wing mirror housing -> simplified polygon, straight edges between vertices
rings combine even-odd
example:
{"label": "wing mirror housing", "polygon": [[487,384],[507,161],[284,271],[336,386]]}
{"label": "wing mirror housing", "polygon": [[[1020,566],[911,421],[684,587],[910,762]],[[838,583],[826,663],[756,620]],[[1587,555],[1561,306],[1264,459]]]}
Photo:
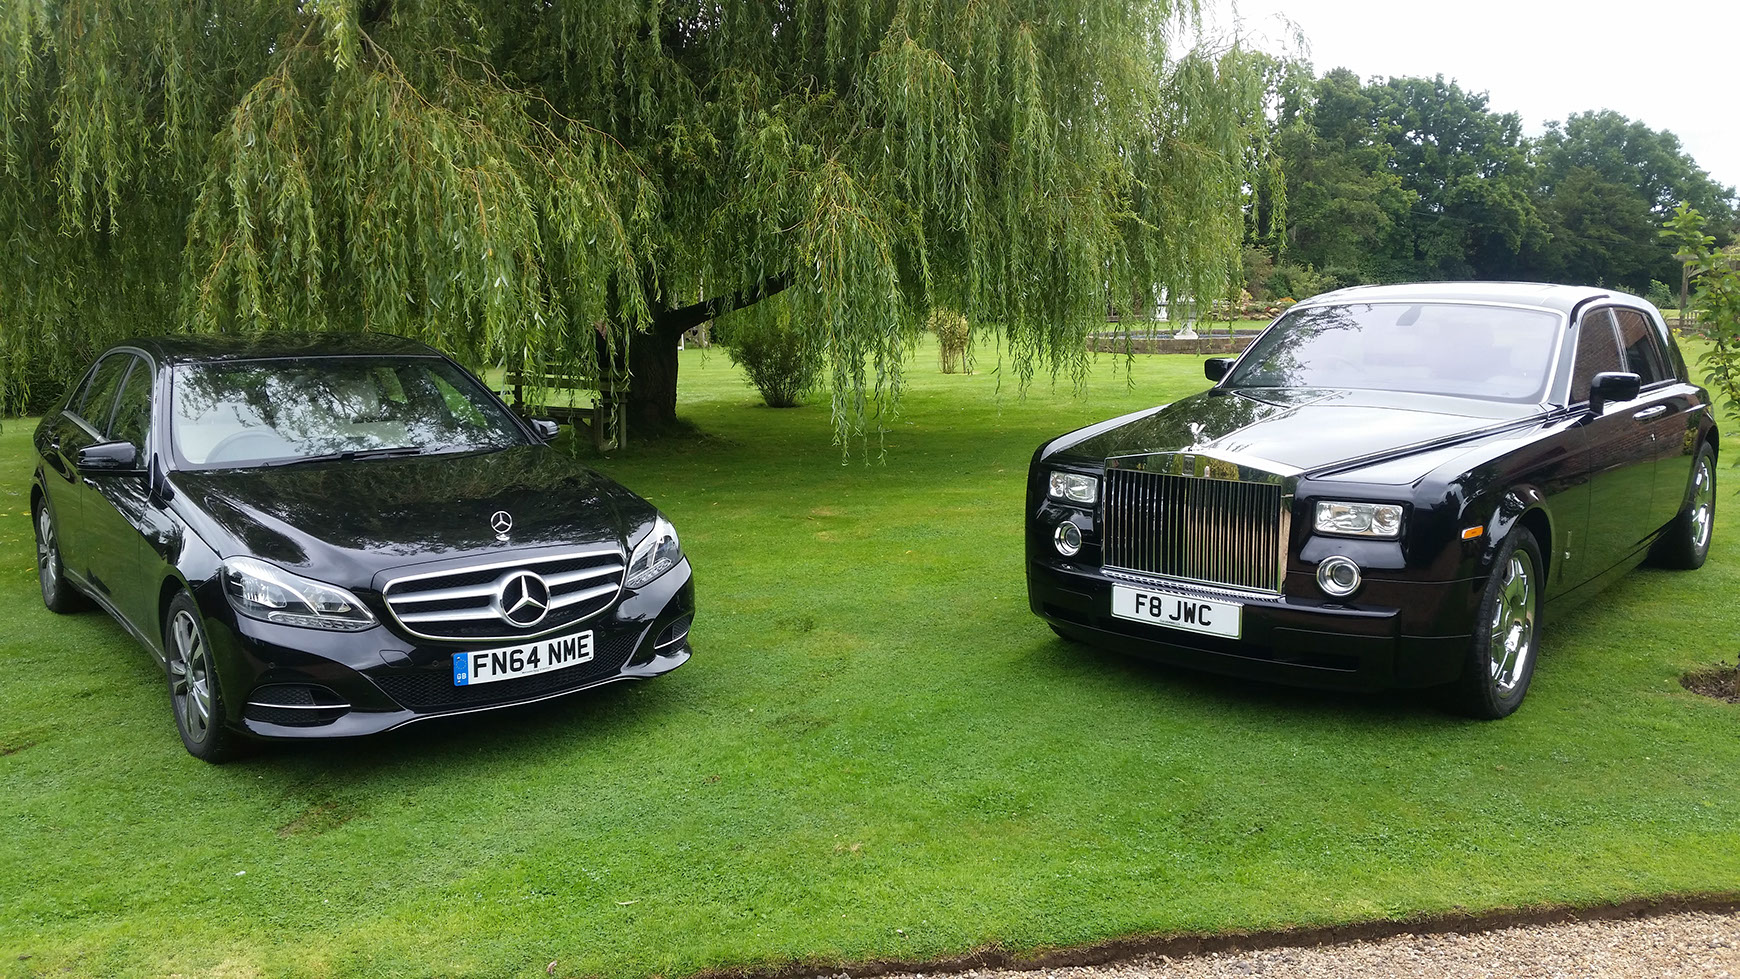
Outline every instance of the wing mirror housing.
{"label": "wing mirror housing", "polygon": [[138,472],[138,450],[132,443],[125,441],[111,441],[98,443],[79,449],[76,458],[76,464],[80,470],[120,473]]}
{"label": "wing mirror housing", "polygon": [[1204,362],[1204,374],[1208,380],[1218,383],[1226,377],[1237,358],[1222,358],[1212,358]]}
{"label": "wing mirror housing", "polygon": [[553,442],[559,435],[559,425],[556,421],[548,419],[531,419],[530,425],[537,436],[545,443]]}
{"label": "wing mirror housing", "polygon": [[1631,372],[1601,372],[1594,375],[1591,381],[1589,404],[1590,413],[1598,415],[1603,412],[1607,404],[1632,401],[1638,397],[1641,387],[1641,376]]}

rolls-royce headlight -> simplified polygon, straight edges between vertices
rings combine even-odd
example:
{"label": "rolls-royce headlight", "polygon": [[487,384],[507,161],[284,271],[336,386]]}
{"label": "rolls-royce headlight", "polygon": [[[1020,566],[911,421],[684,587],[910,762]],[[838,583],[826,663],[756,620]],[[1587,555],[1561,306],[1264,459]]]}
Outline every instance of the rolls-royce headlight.
{"label": "rolls-royce headlight", "polygon": [[1400,535],[1404,508],[1396,504],[1321,501],[1316,504],[1315,529],[1319,533],[1393,539]]}
{"label": "rolls-royce headlight", "polygon": [[261,561],[245,557],[232,557],[223,562],[220,573],[224,593],[237,611],[253,618],[285,625],[339,631],[359,631],[374,627],[376,618],[353,594],[341,588],[297,575]]}
{"label": "rolls-royce headlight", "polygon": [[1092,476],[1069,472],[1055,471],[1050,474],[1049,479],[1048,495],[1052,498],[1079,504],[1094,504],[1097,499],[1098,478]]}
{"label": "rolls-royce headlight", "polygon": [[664,517],[660,516],[655,519],[652,531],[637,545],[630,560],[627,574],[626,587],[636,589],[645,586],[678,564],[682,558],[682,552],[677,534],[672,525]]}

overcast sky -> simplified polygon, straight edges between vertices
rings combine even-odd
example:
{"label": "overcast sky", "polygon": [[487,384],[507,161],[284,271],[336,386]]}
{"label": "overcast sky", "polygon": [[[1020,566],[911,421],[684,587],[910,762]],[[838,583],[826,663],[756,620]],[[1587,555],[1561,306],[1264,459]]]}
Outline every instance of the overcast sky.
{"label": "overcast sky", "polygon": [[[1723,185],[1740,186],[1740,0],[1664,0],[1618,3],[1607,0],[1436,0],[1236,0],[1246,34],[1260,39],[1264,48],[1277,51],[1290,37],[1283,14],[1304,34],[1317,73],[1344,66],[1364,77],[1443,74],[1470,90],[1487,92],[1494,111],[1519,113],[1528,134],[1539,134],[1545,123],[1581,111],[1609,108],[1655,129],[1673,131],[1696,162]],[[1234,0],[1202,0],[1215,34],[1231,27]]]}

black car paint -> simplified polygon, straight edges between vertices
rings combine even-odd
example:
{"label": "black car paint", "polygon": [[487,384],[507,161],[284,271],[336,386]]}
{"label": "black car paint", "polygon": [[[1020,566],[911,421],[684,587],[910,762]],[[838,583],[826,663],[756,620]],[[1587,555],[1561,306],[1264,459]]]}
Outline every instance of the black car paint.
{"label": "black car paint", "polygon": [[[197,600],[212,644],[229,726],[262,738],[338,737],[379,732],[421,719],[548,699],[618,680],[658,676],[688,661],[688,639],[655,650],[655,637],[695,611],[688,559],[638,590],[623,589],[611,607],[564,632],[587,629],[634,646],[620,670],[537,696],[489,698],[445,708],[412,709],[389,698],[378,681],[415,674],[447,677],[452,653],[504,643],[421,640],[407,634],[384,606],[379,590],[384,571],[402,573],[545,553],[596,542],[613,542],[627,555],[651,529],[658,511],[630,491],[549,446],[532,424],[520,422],[526,444],[490,451],[225,469],[177,470],[161,434],[169,430],[168,386],[174,366],[182,362],[368,355],[443,357],[422,344],[378,335],[291,335],[251,340],[184,338],[139,341],[104,353],[134,355],[155,380],[149,435],[130,467],[100,465],[114,455],[98,429],[63,406],[38,425],[32,502],[43,496],[55,512],[68,579],[125,626],[162,663],[165,615],[172,597],[185,590]],[[354,592],[377,618],[377,626],[360,632],[330,632],[267,622],[236,613],[218,581],[222,560],[244,554]],[[328,687],[352,706],[348,713],[321,725],[283,725],[245,716],[250,691],[282,682]],[[505,509],[516,518],[509,541],[497,540],[489,515]]]}
{"label": "black car paint", "polygon": [[[1481,591],[1502,541],[1519,524],[1534,532],[1546,558],[1546,610],[1553,615],[1587,599],[1638,563],[1688,499],[1692,461],[1700,446],[1718,444],[1706,391],[1688,380],[1684,360],[1652,308],[1631,297],[1590,291],[1573,302],[1556,295],[1566,331],[1543,405],[1376,391],[1282,389],[1234,392],[1215,387],[1191,397],[1068,433],[1039,447],[1031,462],[1027,492],[1027,566],[1031,609],[1062,632],[1106,647],[1211,671],[1310,686],[1348,688],[1421,687],[1451,682],[1459,676]],[[1066,505],[1046,496],[1047,474],[1062,468],[1103,477],[1108,457],[1190,449],[1221,458],[1251,458],[1298,471],[1282,592],[1274,597],[1246,597],[1244,638],[1233,640],[1149,627],[1110,617],[1110,577],[1101,568],[1100,508]],[[1671,352],[1673,377],[1643,388],[1635,399],[1601,407],[1567,403],[1580,317],[1610,306],[1647,312]],[[1401,539],[1389,541],[1316,535],[1307,517],[1318,499],[1403,503],[1407,514]],[[1348,600],[1330,599],[1315,584],[1315,566],[1335,553],[1349,556],[1365,570],[1365,586]],[[1053,546],[1052,533],[1062,519],[1075,522],[1085,542],[1079,555],[1064,559]],[[1476,540],[1462,539],[1469,528],[1481,528]],[[1635,418],[1660,407],[1659,418]]]}

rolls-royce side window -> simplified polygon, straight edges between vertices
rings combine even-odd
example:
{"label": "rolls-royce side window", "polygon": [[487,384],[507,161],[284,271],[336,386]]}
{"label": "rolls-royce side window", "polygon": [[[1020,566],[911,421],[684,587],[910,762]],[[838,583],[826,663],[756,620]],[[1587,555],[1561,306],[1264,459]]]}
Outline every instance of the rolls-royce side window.
{"label": "rolls-royce side window", "polygon": [[73,413],[83,420],[98,434],[106,431],[119,387],[135,358],[129,354],[117,353],[108,356],[101,361],[80,393],[76,404],[72,406]]}
{"label": "rolls-royce side window", "polygon": [[1592,379],[1596,373],[1625,370],[1616,340],[1610,310],[1604,308],[1591,311],[1584,315],[1579,334],[1570,400],[1573,404],[1589,401]]}
{"label": "rolls-royce side window", "polygon": [[1625,354],[1626,369],[1639,375],[1644,386],[1668,379],[1671,373],[1666,366],[1668,362],[1659,337],[1646,317],[1638,311],[1618,308],[1614,313]]}

